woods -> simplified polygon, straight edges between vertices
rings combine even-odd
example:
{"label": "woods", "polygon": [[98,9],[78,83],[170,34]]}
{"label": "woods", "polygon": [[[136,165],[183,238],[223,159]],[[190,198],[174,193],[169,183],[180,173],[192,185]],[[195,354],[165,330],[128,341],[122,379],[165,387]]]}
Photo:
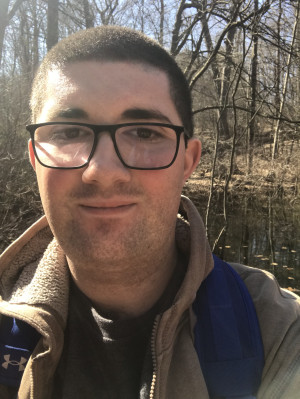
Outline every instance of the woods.
{"label": "woods", "polygon": [[187,189],[189,193],[204,192],[208,199],[206,219],[208,225],[212,201],[216,195],[224,195],[224,219],[226,219],[226,203],[229,191],[236,190],[238,196],[242,190],[257,194],[262,190],[280,192],[293,198],[297,197],[299,188],[300,72],[300,32],[299,11],[300,5],[298,0],[226,0],[60,0],[0,0],[0,168],[1,188],[0,233],[2,250],[26,226],[41,213],[40,204],[33,172],[27,160],[26,143],[28,139],[25,126],[30,120],[28,100],[32,81],[39,62],[50,48],[60,39],[78,30],[104,24],[116,24],[131,27],[142,31],[156,39],[172,53],[186,74],[193,95],[195,132],[203,141],[203,157],[195,177]]}

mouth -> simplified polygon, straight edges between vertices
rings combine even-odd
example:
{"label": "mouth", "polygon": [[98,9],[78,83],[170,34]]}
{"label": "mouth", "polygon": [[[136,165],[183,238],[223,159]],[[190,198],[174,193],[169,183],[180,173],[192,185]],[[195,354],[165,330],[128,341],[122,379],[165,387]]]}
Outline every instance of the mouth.
{"label": "mouth", "polygon": [[80,208],[84,213],[89,214],[95,216],[109,216],[109,217],[126,215],[129,212],[135,208],[136,204],[137,203],[129,202],[105,202],[107,203],[91,204],[80,204]]}

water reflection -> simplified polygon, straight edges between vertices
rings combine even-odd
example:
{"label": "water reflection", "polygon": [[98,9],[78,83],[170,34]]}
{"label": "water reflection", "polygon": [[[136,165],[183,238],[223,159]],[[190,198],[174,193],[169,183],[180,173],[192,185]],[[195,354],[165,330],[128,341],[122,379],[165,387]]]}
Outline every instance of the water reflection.
{"label": "water reflection", "polygon": [[[219,241],[215,243],[224,225],[222,204],[216,204],[212,210],[210,216],[208,230],[208,235],[211,246],[215,246],[214,252],[227,261],[238,262],[270,271],[275,275],[282,287],[288,288],[300,294],[300,208],[299,204],[274,200],[271,196],[262,200],[245,199],[241,202],[232,202],[228,204],[227,209],[228,224]],[[198,209],[204,219],[206,202],[198,203]]]}

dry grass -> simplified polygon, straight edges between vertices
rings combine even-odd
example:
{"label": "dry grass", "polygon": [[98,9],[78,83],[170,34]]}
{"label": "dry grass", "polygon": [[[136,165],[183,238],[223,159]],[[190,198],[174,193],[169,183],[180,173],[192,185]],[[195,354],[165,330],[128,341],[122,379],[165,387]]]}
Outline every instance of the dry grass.
{"label": "dry grass", "polygon": [[[232,195],[236,196],[251,195],[255,196],[259,195],[272,194],[277,197],[285,197],[292,201],[299,201],[300,183],[299,179],[300,163],[300,144],[287,142],[274,162],[271,162],[271,146],[268,144],[257,149],[254,155],[253,168],[251,173],[247,173],[247,159],[241,149],[237,149],[237,155],[235,156],[233,172],[230,180],[229,189]],[[205,148],[206,143],[204,138],[204,151],[199,165],[187,183],[184,189],[185,193],[193,197],[198,195],[207,196],[211,185],[213,149],[213,143],[208,140],[208,149]],[[215,191],[219,192],[223,191],[224,183],[229,172],[230,154],[230,144],[221,144],[214,177]]]}
{"label": "dry grass", "polygon": [[0,159],[0,177],[1,181],[0,194],[0,253],[4,249],[42,213],[35,176],[27,157],[23,155],[22,159],[14,158],[11,156],[7,156]]}

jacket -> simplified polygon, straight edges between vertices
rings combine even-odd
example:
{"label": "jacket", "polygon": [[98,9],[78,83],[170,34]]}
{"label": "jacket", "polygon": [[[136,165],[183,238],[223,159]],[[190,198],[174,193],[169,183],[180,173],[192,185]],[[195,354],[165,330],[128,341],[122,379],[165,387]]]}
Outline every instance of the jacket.
{"label": "jacket", "polygon": [[[33,326],[42,336],[35,348],[25,368],[18,395],[18,399],[46,399],[50,397],[53,376],[62,351],[68,311],[69,271],[64,253],[51,233],[46,218],[42,217],[5,251],[0,258],[1,295],[0,304],[0,314],[18,318]],[[188,268],[183,282],[171,307],[162,314],[157,316],[153,327],[152,338],[153,376],[150,398],[159,399],[188,399],[209,399],[205,382],[194,346],[193,330],[196,320],[191,306],[199,286],[213,268],[213,258],[205,234],[205,230],[197,210],[188,198],[182,197],[181,205],[188,218],[186,222],[179,216],[176,230],[176,242],[181,251],[189,257]],[[245,282],[254,302],[258,317],[264,346],[265,362],[261,384],[257,399],[295,399],[299,397],[300,385],[300,301],[297,296],[279,287],[274,277],[265,271],[236,264],[231,264]],[[0,385],[0,399],[11,398],[10,389]]]}

